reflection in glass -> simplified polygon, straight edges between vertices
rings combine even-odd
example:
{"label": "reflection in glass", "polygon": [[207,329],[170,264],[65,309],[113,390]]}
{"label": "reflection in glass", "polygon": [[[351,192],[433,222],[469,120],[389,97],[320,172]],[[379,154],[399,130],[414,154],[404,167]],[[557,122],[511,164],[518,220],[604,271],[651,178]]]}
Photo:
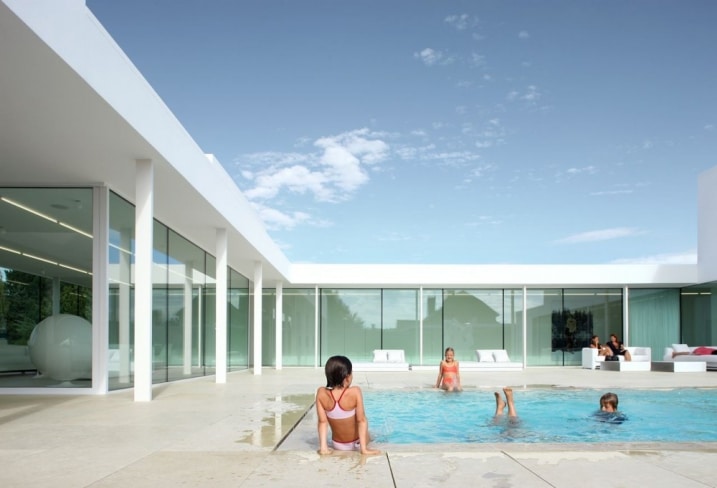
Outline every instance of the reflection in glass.
{"label": "reflection in glass", "polygon": [[[84,324],[92,321],[92,291],[93,207],[92,188],[0,188],[0,374],[0,387],[54,387],[66,380],[71,383],[62,386],[91,387],[91,374],[82,374],[83,378],[53,378],[52,371],[63,369],[44,360],[60,361],[61,353],[52,349],[42,353],[45,357],[39,357],[40,344],[29,340],[37,324],[52,316],[69,315],[81,318]],[[43,337],[52,339],[51,344],[43,340],[42,345],[56,348],[56,344],[76,343],[71,336],[57,338],[57,334],[70,333],[58,324],[66,322],[49,320],[46,324],[53,324]],[[91,339],[84,331],[80,354],[91,362]],[[34,349],[32,356],[45,365],[47,371],[34,374],[39,366],[32,361],[28,340]]]}

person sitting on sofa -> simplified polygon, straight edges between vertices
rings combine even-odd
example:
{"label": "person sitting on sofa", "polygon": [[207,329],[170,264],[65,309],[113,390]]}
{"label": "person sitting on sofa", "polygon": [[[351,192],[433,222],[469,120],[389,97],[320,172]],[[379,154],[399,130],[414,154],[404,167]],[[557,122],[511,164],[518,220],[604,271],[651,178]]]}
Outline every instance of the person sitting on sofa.
{"label": "person sitting on sofa", "polygon": [[607,344],[611,351],[613,356],[623,355],[626,361],[631,361],[631,353],[627,350],[622,342],[620,342],[615,334],[611,334],[610,340]]}
{"label": "person sitting on sofa", "polygon": [[593,348],[598,350],[598,356],[604,356],[609,357],[613,355],[612,350],[608,346],[600,344],[599,335],[593,335],[591,339],[589,347]]}
{"label": "person sitting on sofa", "polygon": [[680,355],[717,355],[717,349],[708,347],[700,346],[691,351],[683,352],[673,352],[672,355],[673,358]]}

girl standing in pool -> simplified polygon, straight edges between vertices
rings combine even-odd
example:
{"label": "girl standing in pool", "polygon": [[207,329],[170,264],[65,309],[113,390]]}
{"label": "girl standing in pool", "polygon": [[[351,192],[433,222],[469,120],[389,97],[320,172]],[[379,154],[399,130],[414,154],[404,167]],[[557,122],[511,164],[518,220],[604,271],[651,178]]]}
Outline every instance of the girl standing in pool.
{"label": "girl standing in pool", "polygon": [[361,389],[357,386],[351,386],[352,380],[352,363],[346,356],[332,356],[326,361],[325,372],[327,383],[327,387],[319,387],[316,393],[316,408],[318,420],[319,454],[328,454],[332,451],[328,448],[328,428],[331,427],[332,442],[334,450],[350,451],[357,450],[364,454],[380,454],[380,451],[369,449],[368,421],[365,415],[363,399]]}
{"label": "girl standing in pool", "polygon": [[445,349],[445,359],[441,361],[439,368],[439,372],[436,384],[436,388],[441,388],[447,391],[462,391],[459,368],[459,363],[455,359],[454,349],[451,346]]}

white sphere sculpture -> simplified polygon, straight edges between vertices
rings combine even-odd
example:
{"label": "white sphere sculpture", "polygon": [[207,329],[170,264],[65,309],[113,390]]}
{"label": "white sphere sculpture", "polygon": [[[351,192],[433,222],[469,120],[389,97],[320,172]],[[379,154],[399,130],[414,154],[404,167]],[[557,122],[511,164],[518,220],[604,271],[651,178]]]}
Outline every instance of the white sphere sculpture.
{"label": "white sphere sculpture", "polygon": [[92,325],[82,317],[68,314],[57,314],[48,317],[37,324],[34,328],[28,341],[28,346],[31,360],[38,370],[45,375],[57,380],[66,381],[91,378],[92,364]]}

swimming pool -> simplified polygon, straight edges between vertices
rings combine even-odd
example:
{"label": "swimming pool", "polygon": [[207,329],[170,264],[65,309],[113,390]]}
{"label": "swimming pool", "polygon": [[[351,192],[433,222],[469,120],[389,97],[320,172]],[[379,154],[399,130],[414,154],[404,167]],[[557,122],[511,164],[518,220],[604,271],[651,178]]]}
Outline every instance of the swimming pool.
{"label": "swimming pool", "polygon": [[619,395],[619,409],[628,419],[622,423],[614,424],[597,421],[593,414],[598,411],[599,397],[608,390],[539,388],[541,389],[513,389],[519,422],[499,421],[494,423],[495,399],[493,391],[486,390],[446,393],[436,390],[364,391],[365,403],[372,439],[378,443],[401,444],[478,443],[501,443],[508,442],[541,443],[655,442],[717,442],[717,389],[611,390]]}

